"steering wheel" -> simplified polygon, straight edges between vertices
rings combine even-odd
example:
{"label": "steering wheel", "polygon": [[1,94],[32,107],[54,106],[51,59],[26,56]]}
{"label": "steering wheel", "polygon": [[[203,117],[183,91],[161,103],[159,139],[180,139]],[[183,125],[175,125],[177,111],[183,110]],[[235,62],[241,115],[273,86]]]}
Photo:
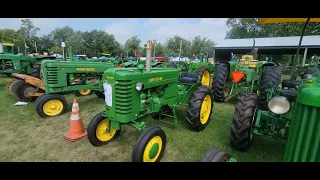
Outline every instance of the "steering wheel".
{"label": "steering wheel", "polygon": [[296,91],[298,88],[299,87],[295,85],[294,82],[297,78],[299,76],[302,78],[300,79],[305,79],[303,78],[307,75],[309,75],[313,76],[314,70],[314,69],[313,65],[309,65],[301,67],[300,67],[292,74],[291,79],[291,83],[294,87]]}
{"label": "steering wheel", "polygon": [[182,61],[178,61],[175,65],[175,67],[179,69],[179,75],[183,73],[188,72],[188,68],[189,68],[187,64],[186,63]]}

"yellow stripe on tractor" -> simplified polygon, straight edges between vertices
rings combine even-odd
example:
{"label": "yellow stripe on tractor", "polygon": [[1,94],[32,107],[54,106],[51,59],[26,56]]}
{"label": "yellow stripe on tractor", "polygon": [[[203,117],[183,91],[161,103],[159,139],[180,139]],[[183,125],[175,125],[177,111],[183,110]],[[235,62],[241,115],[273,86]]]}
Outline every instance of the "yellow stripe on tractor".
{"label": "yellow stripe on tractor", "polygon": [[[306,22],[308,18],[259,18],[258,23],[259,24],[263,24],[280,23],[297,22]],[[310,18],[309,22],[320,22],[320,18]]]}
{"label": "yellow stripe on tractor", "polygon": [[12,43],[3,43],[4,46],[14,46],[14,44]]}

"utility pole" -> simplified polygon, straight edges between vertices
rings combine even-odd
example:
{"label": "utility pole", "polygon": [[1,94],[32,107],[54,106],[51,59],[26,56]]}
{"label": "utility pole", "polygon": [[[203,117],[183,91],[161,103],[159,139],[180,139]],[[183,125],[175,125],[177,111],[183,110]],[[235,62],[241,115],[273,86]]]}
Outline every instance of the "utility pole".
{"label": "utility pole", "polygon": [[180,60],[181,53],[182,45],[182,41],[181,39],[180,44],[179,57],[179,62]]}
{"label": "utility pole", "polygon": [[36,53],[38,53],[37,48],[36,40],[35,42],[34,40]]}

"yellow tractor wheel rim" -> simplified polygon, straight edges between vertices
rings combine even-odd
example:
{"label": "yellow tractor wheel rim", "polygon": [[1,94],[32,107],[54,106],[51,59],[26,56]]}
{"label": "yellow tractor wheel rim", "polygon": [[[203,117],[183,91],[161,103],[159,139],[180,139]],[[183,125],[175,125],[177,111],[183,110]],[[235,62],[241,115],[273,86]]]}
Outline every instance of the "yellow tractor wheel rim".
{"label": "yellow tractor wheel rim", "polygon": [[79,90],[79,92],[80,94],[86,96],[84,95],[88,95],[91,91],[90,89],[81,89],[83,90]]}
{"label": "yellow tractor wheel rim", "polygon": [[211,97],[208,95],[206,95],[202,103],[200,111],[200,120],[201,124],[206,124],[209,118],[211,112],[211,108],[212,102]]}
{"label": "yellow tractor wheel rim", "polygon": [[202,76],[202,77],[201,81],[202,85],[209,86],[210,84],[210,73],[207,71],[205,71]]}
{"label": "yellow tractor wheel rim", "polygon": [[108,121],[109,120],[105,119],[101,121],[98,125],[96,129],[96,136],[98,139],[99,140],[105,142],[109,141],[115,136],[116,132],[116,130],[111,127],[109,132],[107,131],[108,125]]}
{"label": "yellow tractor wheel rim", "polygon": [[46,115],[51,116],[55,116],[61,113],[63,109],[64,106],[62,102],[58,100],[50,100],[46,102],[45,103],[43,106],[43,111]]}
{"label": "yellow tractor wheel rim", "polygon": [[160,136],[156,136],[151,139],[150,140],[145,148],[143,155],[143,162],[155,162],[158,158],[162,149],[162,140]]}

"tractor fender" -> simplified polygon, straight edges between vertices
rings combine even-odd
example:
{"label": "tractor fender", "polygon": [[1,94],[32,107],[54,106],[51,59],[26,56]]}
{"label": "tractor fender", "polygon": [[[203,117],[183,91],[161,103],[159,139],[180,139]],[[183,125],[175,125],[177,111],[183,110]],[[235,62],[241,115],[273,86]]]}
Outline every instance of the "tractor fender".
{"label": "tractor fender", "polygon": [[186,104],[188,103],[190,98],[195,91],[196,91],[198,87],[202,86],[202,84],[198,82],[199,83],[196,83],[190,86],[188,90],[185,95],[184,94],[183,101],[181,101],[185,104]]}

